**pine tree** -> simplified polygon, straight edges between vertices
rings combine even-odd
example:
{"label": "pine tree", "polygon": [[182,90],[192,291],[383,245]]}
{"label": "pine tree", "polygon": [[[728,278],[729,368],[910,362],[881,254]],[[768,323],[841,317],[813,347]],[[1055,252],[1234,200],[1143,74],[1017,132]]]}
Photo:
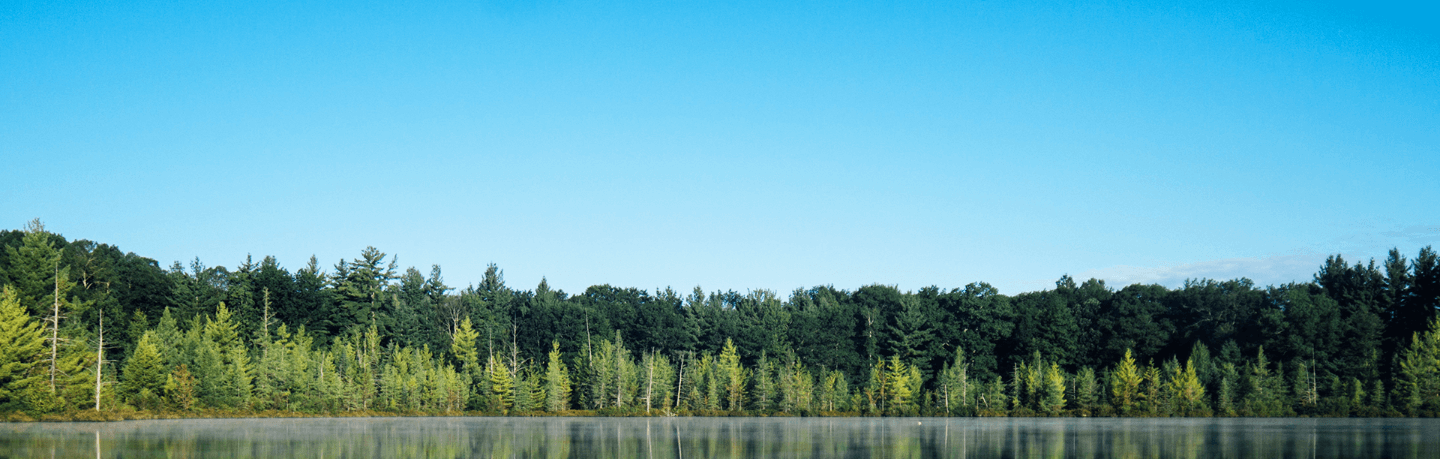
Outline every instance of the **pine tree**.
{"label": "pine tree", "polygon": [[1440,407],[1440,318],[1431,319],[1430,330],[1414,334],[1410,345],[1400,357],[1400,383],[1396,389],[1397,397],[1403,397],[1405,408],[1413,415],[1419,414],[1421,410],[1435,410]]}
{"label": "pine tree", "polygon": [[1098,402],[1099,390],[1097,383],[1096,375],[1093,369],[1089,367],[1082,367],[1076,376],[1075,387],[1075,401],[1078,408],[1084,410],[1094,410]]}
{"label": "pine tree", "polygon": [[1170,379],[1172,394],[1171,398],[1177,405],[1177,415],[1194,415],[1197,411],[1204,410],[1204,388],[1197,374],[1196,367],[1193,359],[1187,359],[1185,368],[1182,372],[1177,365],[1174,369]]}
{"label": "pine tree", "polygon": [[486,369],[490,387],[491,408],[499,411],[506,412],[513,406],[514,388],[514,379],[511,371],[502,360],[492,354],[488,359]]}
{"label": "pine tree", "polygon": [[148,331],[141,336],[134,353],[127,361],[122,372],[124,380],[122,390],[132,403],[143,409],[153,409],[158,408],[158,402],[164,388],[167,374],[162,356],[156,343],[157,339],[153,331]]}
{"label": "pine tree", "polygon": [[19,247],[7,247],[7,264],[0,279],[0,284],[9,284],[14,290],[18,300],[27,313],[37,317],[49,316],[53,289],[57,285],[56,277],[61,274],[68,276],[69,266],[61,266],[62,251],[51,242],[53,235],[45,230],[44,226],[37,218],[27,224]]}
{"label": "pine tree", "polygon": [[1042,409],[1052,414],[1058,414],[1064,407],[1066,402],[1065,397],[1065,378],[1064,374],[1057,363],[1052,362],[1049,367],[1044,376],[1044,395],[1042,403]]}
{"label": "pine tree", "polygon": [[943,367],[939,381],[939,392],[940,400],[947,414],[959,409],[969,407],[969,365],[965,358],[964,350],[957,345],[955,358],[952,363],[947,364]]}
{"label": "pine tree", "polygon": [[563,411],[569,409],[571,390],[571,383],[566,364],[562,361],[558,341],[552,341],[552,349],[548,356],[549,358],[546,369],[546,389],[547,397],[546,408],[550,411]]}
{"label": "pine tree", "polygon": [[41,375],[31,371],[36,364],[44,348],[44,339],[40,323],[31,321],[15,290],[5,285],[0,291],[0,410],[12,410],[20,408],[26,394],[31,393],[42,381]]}
{"label": "pine tree", "polygon": [[756,411],[767,411],[773,408],[773,402],[776,395],[775,366],[773,361],[763,349],[753,374],[753,389],[750,394],[752,406]]}
{"label": "pine tree", "polygon": [[1116,408],[1123,414],[1128,414],[1133,407],[1133,403],[1139,394],[1139,388],[1142,378],[1129,349],[1127,349],[1123,358],[1111,375],[1111,390],[1113,403],[1117,404]]}
{"label": "pine tree", "polygon": [[196,384],[193,376],[190,372],[185,364],[179,364],[167,378],[164,388],[167,396],[174,405],[185,412],[193,409],[196,396]]}
{"label": "pine tree", "polygon": [[471,320],[468,316],[462,319],[459,325],[454,331],[451,342],[451,353],[460,369],[459,373],[466,387],[471,388],[470,393],[466,396],[468,404],[473,408],[479,408],[482,403],[489,396],[488,391],[481,392],[483,369],[479,360],[479,355],[477,345],[478,333],[473,327]]}
{"label": "pine tree", "polygon": [[741,411],[744,404],[744,390],[750,373],[741,365],[737,349],[732,340],[728,338],[716,363],[721,374],[721,379],[727,402],[726,409],[733,411]]}
{"label": "pine tree", "polygon": [[1220,370],[1220,378],[1219,389],[1217,395],[1217,407],[1220,415],[1227,416],[1236,416],[1237,414],[1234,405],[1236,395],[1235,387],[1239,378],[1238,371],[1233,363],[1226,362],[1221,365]]}
{"label": "pine tree", "polygon": [[886,367],[884,379],[884,385],[886,397],[887,411],[899,413],[911,409],[912,386],[909,382],[910,372],[910,366],[902,361],[899,354],[892,354]]}

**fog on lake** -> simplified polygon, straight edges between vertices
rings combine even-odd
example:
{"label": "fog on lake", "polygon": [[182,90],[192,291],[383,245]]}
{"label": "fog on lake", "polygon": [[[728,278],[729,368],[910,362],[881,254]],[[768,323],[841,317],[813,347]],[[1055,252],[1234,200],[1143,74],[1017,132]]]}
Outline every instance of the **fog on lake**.
{"label": "fog on lake", "polygon": [[955,458],[1019,457],[1124,457],[1229,458],[1268,457],[1440,458],[1440,419],[1273,419],[999,418],[538,418],[440,417],[436,418],[358,418],[171,420],[98,423],[19,423],[0,426],[0,457],[230,457],[629,458]]}

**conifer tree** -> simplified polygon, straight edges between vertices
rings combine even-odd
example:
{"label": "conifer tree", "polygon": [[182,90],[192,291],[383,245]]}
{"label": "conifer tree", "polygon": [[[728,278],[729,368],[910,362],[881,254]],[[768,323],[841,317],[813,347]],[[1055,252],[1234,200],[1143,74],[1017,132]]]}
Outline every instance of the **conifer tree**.
{"label": "conifer tree", "polygon": [[481,391],[483,369],[479,360],[479,355],[477,345],[478,333],[474,328],[469,316],[463,318],[451,337],[451,353],[460,369],[460,375],[466,387],[471,389],[466,398],[472,408],[479,408],[489,396],[488,391]]}
{"label": "conifer tree", "polygon": [[726,408],[731,411],[740,411],[744,405],[744,392],[749,375],[749,373],[741,364],[737,349],[732,340],[727,338],[721,353],[717,359],[716,364],[720,372],[727,403]]}
{"label": "conifer tree", "polygon": [[122,371],[123,381],[122,391],[132,403],[143,409],[153,409],[157,407],[165,385],[167,374],[162,356],[156,343],[157,339],[153,331],[147,331],[141,336],[134,353],[127,361]]}
{"label": "conifer tree", "polygon": [[1185,368],[1182,372],[1177,365],[1174,369],[1170,379],[1172,394],[1171,398],[1177,405],[1177,415],[1192,415],[1196,412],[1203,409],[1204,387],[1201,383],[1197,373],[1194,359],[1187,359]]}
{"label": "conifer tree", "polygon": [[750,393],[750,397],[753,408],[760,411],[766,411],[772,409],[776,394],[775,369],[774,361],[762,350],[753,373],[753,389]]}
{"label": "conifer tree", "polygon": [[1235,387],[1239,380],[1238,371],[1233,363],[1228,362],[1221,364],[1219,389],[1217,395],[1217,407],[1220,415],[1227,416],[1236,416],[1237,413],[1234,406],[1236,395]]}
{"label": "conifer tree", "polygon": [[1122,360],[1118,363],[1116,368],[1111,375],[1111,388],[1112,400],[1118,410],[1123,414],[1128,414],[1133,407],[1133,403],[1139,394],[1139,387],[1142,380],[1142,376],[1137,367],[1129,349],[1127,349]]}
{"label": "conifer tree", "polygon": [[569,409],[571,390],[571,384],[566,364],[562,361],[558,341],[552,341],[552,349],[549,354],[546,370],[546,391],[547,395],[546,408],[550,411],[563,411]]}
{"label": "conifer tree", "polygon": [[20,408],[27,394],[31,393],[42,380],[40,373],[30,371],[36,364],[44,347],[44,340],[40,323],[32,321],[20,301],[16,291],[8,285],[0,288],[0,410],[11,410]]}
{"label": "conifer tree", "polygon": [[1434,410],[1440,406],[1440,318],[1431,319],[1430,330],[1413,334],[1409,348],[1402,355],[1400,361],[1400,383],[1396,390],[1398,403],[1399,397],[1403,397],[1403,406],[1414,416],[1423,409]]}
{"label": "conifer tree", "polygon": [[165,389],[168,398],[181,410],[188,411],[194,407],[195,397],[195,383],[193,375],[189,372],[188,368],[185,364],[181,364],[167,377]]}
{"label": "conifer tree", "polygon": [[1042,409],[1052,414],[1058,414],[1064,407],[1066,403],[1065,396],[1065,374],[1061,371],[1058,363],[1052,362],[1049,367],[1044,376],[1044,396],[1042,404]]}
{"label": "conifer tree", "polygon": [[968,407],[970,394],[969,365],[966,360],[963,348],[957,346],[954,360],[943,367],[939,380],[939,392],[940,400],[947,414],[963,407]]}
{"label": "conifer tree", "polygon": [[1092,368],[1088,367],[1082,367],[1076,376],[1075,385],[1075,401],[1077,408],[1084,410],[1094,410],[1098,403],[1099,391],[1097,384],[1096,374]]}
{"label": "conifer tree", "polygon": [[902,361],[899,354],[892,354],[885,370],[884,385],[886,397],[887,411],[900,412],[909,409],[912,396],[912,385],[909,381],[910,373],[910,366]]}
{"label": "conifer tree", "polygon": [[514,379],[510,370],[503,361],[492,354],[487,361],[486,370],[490,387],[491,408],[503,412],[507,411],[513,406],[514,386]]}
{"label": "conifer tree", "polygon": [[62,251],[51,242],[52,234],[45,230],[43,223],[37,218],[27,223],[19,247],[6,247],[7,255],[7,262],[0,278],[0,284],[9,284],[21,305],[28,313],[37,317],[48,317],[51,308],[52,290],[57,284],[57,276],[64,273],[68,278],[69,266],[61,266]]}

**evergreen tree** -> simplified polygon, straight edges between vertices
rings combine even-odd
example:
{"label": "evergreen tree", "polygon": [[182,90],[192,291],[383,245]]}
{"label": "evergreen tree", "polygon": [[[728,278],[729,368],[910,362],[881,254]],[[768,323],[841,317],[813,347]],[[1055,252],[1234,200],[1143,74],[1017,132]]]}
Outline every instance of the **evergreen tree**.
{"label": "evergreen tree", "polygon": [[503,412],[507,411],[513,406],[515,385],[513,374],[503,361],[492,354],[488,359],[486,367],[490,388],[491,408]]}
{"label": "evergreen tree", "polygon": [[970,394],[969,367],[963,348],[957,346],[954,360],[943,367],[938,383],[940,400],[947,414],[951,413],[958,409],[969,407]]}
{"label": "evergreen tree", "polygon": [[1046,371],[1044,377],[1044,385],[1043,398],[1041,404],[1043,410],[1052,414],[1058,414],[1064,407],[1066,403],[1065,396],[1066,385],[1065,384],[1065,375],[1060,369],[1059,364],[1052,362]]}
{"label": "evergreen tree", "polygon": [[892,354],[885,368],[884,383],[884,391],[887,411],[899,413],[904,412],[913,408],[912,399],[914,395],[914,386],[909,379],[911,375],[910,366],[903,362],[898,354]]}
{"label": "evergreen tree", "polygon": [[762,350],[753,373],[753,387],[750,393],[751,404],[754,409],[760,411],[767,411],[772,409],[777,393],[775,365],[773,359],[769,358],[768,353]]}
{"label": "evergreen tree", "polygon": [[158,402],[163,393],[168,373],[165,369],[163,358],[156,343],[157,338],[154,332],[146,332],[141,337],[132,356],[127,361],[123,370],[123,380],[122,392],[129,398],[130,402],[135,404],[142,409],[152,409],[157,408]]}
{"label": "evergreen tree", "polygon": [[1413,334],[1410,346],[1401,357],[1399,367],[1401,376],[1400,383],[1396,389],[1397,397],[1403,397],[1403,405],[1413,416],[1423,410],[1436,411],[1440,406],[1440,318],[1431,319],[1430,329],[1426,332]]}
{"label": "evergreen tree", "polygon": [[715,361],[720,376],[719,380],[725,394],[726,404],[725,408],[731,411],[740,411],[744,405],[744,391],[750,374],[741,363],[737,349],[732,340],[726,339],[722,352]]}
{"label": "evergreen tree", "polygon": [[42,382],[42,376],[32,370],[38,362],[44,347],[44,340],[40,323],[32,321],[20,301],[16,291],[7,285],[0,288],[0,410],[13,410],[22,407],[27,395],[33,393]]}
{"label": "evergreen tree", "polygon": [[563,411],[569,409],[571,390],[571,383],[566,365],[562,360],[558,341],[552,341],[552,349],[547,357],[549,357],[546,369],[546,390],[547,394],[546,409],[550,411]]}
{"label": "evergreen tree", "polygon": [[464,317],[452,336],[451,345],[451,353],[461,370],[468,383],[473,383],[474,379],[478,377],[482,371],[479,360],[479,353],[477,347],[478,334],[473,328],[470,318]]}
{"label": "evergreen tree", "polygon": [[[31,314],[37,317],[49,316],[53,290],[57,284],[57,277],[63,274],[68,278],[70,267],[61,265],[62,251],[56,247],[53,241],[57,237],[47,231],[38,218],[26,223],[20,247],[6,247],[7,255],[2,280],[12,288],[20,304]],[[62,289],[68,290],[61,281]]]}
{"label": "evergreen tree", "polygon": [[1123,414],[1128,414],[1133,407],[1134,402],[1139,394],[1139,387],[1142,380],[1142,376],[1137,368],[1129,350],[1127,349],[1122,360],[1118,363],[1116,368],[1111,375],[1111,388],[1112,400],[1118,410]]}
{"label": "evergreen tree", "polygon": [[1192,416],[1204,409],[1204,387],[1197,374],[1196,367],[1194,360],[1190,359],[1186,363],[1183,373],[1177,365],[1173,370],[1170,380],[1171,388],[1171,399],[1175,402],[1177,415]]}
{"label": "evergreen tree", "polygon": [[1083,410],[1092,411],[1096,409],[1099,401],[1099,393],[1100,389],[1097,383],[1096,375],[1093,369],[1087,366],[1082,368],[1077,372],[1075,380],[1075,403],[1077,408]]}

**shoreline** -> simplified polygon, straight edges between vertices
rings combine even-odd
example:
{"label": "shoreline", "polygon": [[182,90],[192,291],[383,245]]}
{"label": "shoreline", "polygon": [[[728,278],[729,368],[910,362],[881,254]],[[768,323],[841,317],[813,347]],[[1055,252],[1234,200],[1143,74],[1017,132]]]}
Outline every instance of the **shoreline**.
{"label": "shoreline", "polygon": [[1093,416],[1065,413],[1053,416],[1014,416],[1003,413],[985,413],[980,415],[906,414],[869,414],[857,412],[830,412],[808,413],[701,411],[669,412],[655,409],[650,412],[614,412],[591,410],[570,410],[558,412],[499,413],[478,411],[422,412],[373,411],[369,410],[315,413],[270,410],[264,411],[99,411],[91,410],[33,416],[20,412],[0,414],[0,423],[76,422],[109,422],[154,420],[221,419],[289,419],[312,418],[406,418],[423,417],[432,418],[455,417],[599,417],[734,417],[765,418],[774,417],[883,418],[1095,418],[1130,419],[1191,418],[1268,418],[1272,419],[1345,418],[1370,419],[1401,418],[1427,419],[1435,416],[1405,416],[1397,412],[1381,416],[1283,416],[1277,417],[1255,416]]}

